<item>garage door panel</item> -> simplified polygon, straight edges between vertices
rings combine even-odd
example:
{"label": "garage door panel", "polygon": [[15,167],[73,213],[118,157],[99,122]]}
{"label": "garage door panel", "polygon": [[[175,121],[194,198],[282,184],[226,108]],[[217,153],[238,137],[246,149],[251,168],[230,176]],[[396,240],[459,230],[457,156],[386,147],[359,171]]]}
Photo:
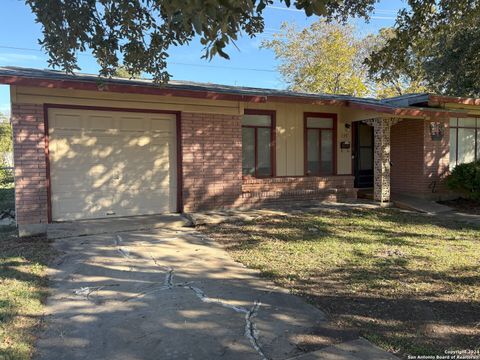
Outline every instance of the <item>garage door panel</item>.
{"label": "garage door panel", "polygon": [[176,135],[175,116],[167,114],[137,114],[69,109],[49,109],[50,158],[52,201],[52,214],[54,220],[63,220],[147,214],[176,211]]}
{"label": "garage door panel", "polygon": [[52,207],[52,211],[62,215],[61,218],[69,220],[87,218],[96,218],[108,216],[105,211],[105,209],[110,209],[113,205],[113,199],[114,193],[105,192],[101,195],[97,194],[79,193],[76,195],[80,196],[84,196],[83,201],[79,203],[78,197],[52,197],[53,204]]}

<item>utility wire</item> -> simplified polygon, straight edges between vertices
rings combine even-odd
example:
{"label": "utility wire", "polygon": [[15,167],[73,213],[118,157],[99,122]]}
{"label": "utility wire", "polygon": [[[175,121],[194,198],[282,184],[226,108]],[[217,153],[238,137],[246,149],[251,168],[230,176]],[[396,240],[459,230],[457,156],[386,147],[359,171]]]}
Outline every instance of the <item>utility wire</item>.
{"label": "utility wire", "polygon": [[[276,70],[268,69],[249,68],[241,67],[237,67],[221,65],[198,64],[178,62],[168,62],[168,64],[183,66],[202,67],[209,68],[235,70],[246,71],[267,72],[272,73],[276,73]],[[39,49],[19,47],[8,46],[4,45],[0,45],[0,49],[18,50],[23,51],[27,51],[44,52]],[[91,55],[83,53],[78,54],[84,56],[91,56]]]}

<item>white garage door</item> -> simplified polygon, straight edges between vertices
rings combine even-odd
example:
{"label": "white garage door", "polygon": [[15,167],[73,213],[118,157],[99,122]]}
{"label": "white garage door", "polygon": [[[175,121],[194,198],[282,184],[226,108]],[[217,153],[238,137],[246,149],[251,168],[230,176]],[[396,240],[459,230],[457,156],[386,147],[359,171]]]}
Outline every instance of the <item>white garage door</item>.
{"label": "white garage door", "polygon": [[176,211],[176,192],[177,188],[176,169],[176,136],[175,115],[165,114],[83,110],[49,108],[49,141],[52,217],[53,221],[162,213]]}

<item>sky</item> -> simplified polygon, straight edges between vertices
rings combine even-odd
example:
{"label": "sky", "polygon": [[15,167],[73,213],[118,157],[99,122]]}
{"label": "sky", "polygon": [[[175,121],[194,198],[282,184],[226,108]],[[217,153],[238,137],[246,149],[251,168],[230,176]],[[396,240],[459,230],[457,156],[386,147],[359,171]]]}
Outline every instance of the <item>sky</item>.
{"label": "sky", "polygon": [[[272,50],[259,48],[263,39],[271,39],[273,34],[279,31],[282,22],[296,23],[299,28],[305,27],[319,19],[315,17],[307,18],[304,13],[293,8],[286,8],[281,3],[277,3],[264,9],[265,25],[265,32],[252,39],[248,37],[240,38],[236,44],[238,49],[232,46],[227,51],[230,56],[230,61],[218,57],[210,61],[201,58],[202,54],[202,45],[196,40],[187,46],[171,48],[168,69],[173,79],[215,83],[221,84],[270,88],[286,88],[276,68],[278,63]],[[0,11],[0,66],[17,66],[43,69],[48,68],[47,57],[43,52],[38,44],[38,40],[41,36],[41,26],[35,22],[29,7],[21,0],[1,0]],[[382,28],[394,25],[397,11],[405,6],[405,0],[380,0],[369,23],[358,19],[350,21],[356,25],[359,37],[378,32]],[[89,54],[79,54],[78,60],[81,72],[90,73],[98,73],[98,66],[94,58]],[[8,86],[0,84],[0,112],[9,114],[10,110],[10,99]]]}

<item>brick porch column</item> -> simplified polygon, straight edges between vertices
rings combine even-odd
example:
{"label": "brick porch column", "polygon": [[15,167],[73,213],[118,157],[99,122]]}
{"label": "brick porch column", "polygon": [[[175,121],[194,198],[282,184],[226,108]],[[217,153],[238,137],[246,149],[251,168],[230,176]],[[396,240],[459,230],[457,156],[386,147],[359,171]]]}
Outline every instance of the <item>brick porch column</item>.
{"label": "brick porch column", "polygon": [[376,118],[364,121],[367,124],[374,127],[374,200],[383,203],[389,202],[391,193],[390,178],[391,173],[390,156],[391,151],[390,134],[391,127],[402,119],[390,118]]}

